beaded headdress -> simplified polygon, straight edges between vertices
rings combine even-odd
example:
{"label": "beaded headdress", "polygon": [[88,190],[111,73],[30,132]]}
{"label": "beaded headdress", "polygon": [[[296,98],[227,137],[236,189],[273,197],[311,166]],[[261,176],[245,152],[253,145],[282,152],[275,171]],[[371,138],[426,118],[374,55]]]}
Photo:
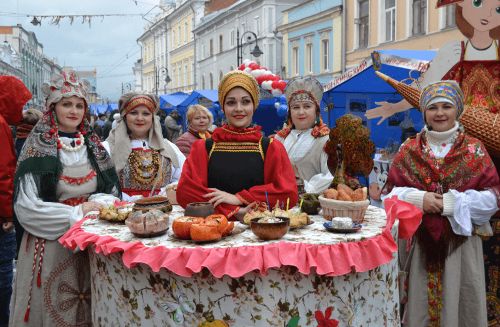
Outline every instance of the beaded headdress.
{"label": "beaded headdress", "polygon": [[237,70],[233,70],[226,74],[222,79],[219,84],[218,91],[218,99],[221,107],[224,108],[224,101],[227,95],[232,89],[236,87],[240,87],[244,89],[251,95],[254,105],[254,110],[256,110],[259,104],[259,100],[260,94],[259,87],[257,82],[253,76],[243,71]]}
{"label": "beaded headdress", "polygon": [[83,99],[88,107],[87,95],[87,91],[90,85],[88,81],[84,80],[79,80],[78,76],[75,71],[64,71],[60,74],[55,74],[51,77],[50,81],[43,84],[42,87],[42,91],[46,97],[46,107],[49,108],[51,104],[54,104],[60,101],[62,98],[67,97],[76,96]]}
{"label": "beaded headdress", "polygon": [[314,102],[317,106],[318,109],[323,95],[323,88],[320,82],[316,79],[312,77],[295,77],[288,82],[285,90],[285,94],[290,107],[294,101],[310,101]]}
{"label": "beaded headdress", "polygon": [[144,106],[153,114],[157,112],[159,108],[158,102],[153,95],[139,94],[132,97],[129,101],[123,102],[120,98],[120,113],[123,117],[131,111],[140,106]]}

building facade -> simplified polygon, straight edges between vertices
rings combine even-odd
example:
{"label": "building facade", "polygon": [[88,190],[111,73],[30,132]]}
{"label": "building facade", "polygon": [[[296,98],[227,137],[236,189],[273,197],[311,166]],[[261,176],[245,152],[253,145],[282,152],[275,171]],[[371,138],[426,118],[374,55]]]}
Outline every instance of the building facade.
{"label": "building facade", "polygon": [[165,87],[164,83],[159,77],[159,72],[162,68],[166,68],[167,62],[167,27],[165,18],[167,14],[165,11],[163,14],[158,16],[155,22],[146,26],[146,30],[137,40],[141,47],[141,79],[140,83],[135,83],[141,85],[143,91],[159,94],[160,90]]}
{"label": "building facade", "polygon": [[57,64],[55,59],[50,59],[43,54],[43,45],[38,41],[34,32],[28,31],[19,24],[15,26],[0,26],[0,40],[4,42],[4,46],[8,46],[15,55],[15,59],[19,68],[21,74],[14,74],[21,78],[32,94],[32,98],[27,105],[33,107],[44,110],[45,105],[45,98],[41,89],[43,83],[49,80],[52,73],[61,73],[61,67]]}
{"label": "building facade", "polygon": [[282,23],[278,28],[283,37],[282,47],[283,63],[282,77],[287,79],[296,76],[313,76],[323,83],[328,82],[334,75],[343,72],[343,46],[342,0],[310,0],[284,11]]}
{"label": "building facade", "polygon": [[[281,23],[282,12],[301,2],[297,0],[284,1],[273,0],[240,0],[225,8],[207,14],[196,27],[194,31],[196,54],[196,81],[198,89],[215,89],[224,74],[238,67],[237,53],[239,40],[241,42],[242,60],[251,59],[264,66],[274,73],[281,74],[283,64],[281,58],[282,40],[279,36],[277,28]],[[256,45],[256,41],[263,54],[257,58],[249,54]],[[252,33],[255,33],[256,40]]]}
{"label": "building facade", "polygon": [[22,64],[19,56],[10,44],[6,41],[0,43],[0,75],[7,75],[16,76],[21,80],[23,76],[22,68]]}
{"label": "building facade", "polygon": [[392,49],[404,49],[427,50],[438,49],[444,44],[453,40],[460,40],[465,38],[455,26],[455,6],[448,6],[436,9],[436,0],[346,0],[346,64],[347,68],[355,66],[375,50]]}

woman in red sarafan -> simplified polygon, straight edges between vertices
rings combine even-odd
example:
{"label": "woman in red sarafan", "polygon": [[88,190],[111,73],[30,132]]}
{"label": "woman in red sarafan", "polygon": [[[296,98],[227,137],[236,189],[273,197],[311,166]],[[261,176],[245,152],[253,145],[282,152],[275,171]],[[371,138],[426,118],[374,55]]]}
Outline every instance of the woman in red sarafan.
{"label": "woman in red sarafan", "polygon": [[463,93],[455,81],[441,81],[429,85],[421,92],[420,107],[424,115],[425,127],[416,137],[408,140],[402,145],[391,166],[386,187],[390,192],[387,197],[396,196],[419,207],[424,213],[422,222],[416,232],[409,257],[409,278],[408,301],[404,318],[407,326],[487,326],[485,279],[482,247],[480,235],[491,235],[489,219],[498,209],[498,193],[499,177],[491,159],[482,143],[478,140],[464,133],[458,121],[464,109]]}
{"label": "woman in red sarafan", "polygon": [[185,162],[177,190],[177,199],[180,205],[184,207],[191,202],[209,201],[214,205],[217,213],[221,213],[230,218],[237,213],[243,214],[252,203],[268,202],[272,204],[285,204],[289,198],[290,206],[296,205],[298,195],[294,172],[283,145],[279,142],[273,142],[270,138],[263,137],[260,126],[252,125],[252,118],[259,102],[259,91],[258,84],[252,76],[242,71],[232,71],[225,75],[219,85],[219,99],[226,117],[227,123],[213,132],[212,139],[196,141],[192,146],[190,155]]}

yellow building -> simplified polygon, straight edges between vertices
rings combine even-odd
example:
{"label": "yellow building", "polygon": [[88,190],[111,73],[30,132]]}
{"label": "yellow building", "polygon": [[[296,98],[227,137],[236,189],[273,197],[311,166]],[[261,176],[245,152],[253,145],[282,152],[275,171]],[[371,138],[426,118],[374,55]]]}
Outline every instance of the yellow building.
{"label": "yellow building", "polygon": [[191,5],[191,1],[186,1],[169,15],[168,19],[168,39],[169,75],[171,80],[167,87],[167,93],[179,92],[180,91],[188,93],[194,89],[194,38],[192,33],[194,22],[194,14]]}
{"label": "yellow building", "polygon": [[356,66],[374,50],[391,49],[401,49],[424,50],[438,49],[444,44],[453,40],[460,40],[465,38],[455,26],[455,6],[448,6],[436,9],[436,0],[346,0],[345,16],[346,38],[346,69]]}

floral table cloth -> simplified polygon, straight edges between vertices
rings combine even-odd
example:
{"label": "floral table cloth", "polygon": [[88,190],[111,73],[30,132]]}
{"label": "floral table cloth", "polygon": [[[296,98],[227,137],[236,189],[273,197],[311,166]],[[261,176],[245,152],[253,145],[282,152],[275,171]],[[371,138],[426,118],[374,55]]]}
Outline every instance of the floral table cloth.
{"label": "floral table cloth", "polygon": [[[397,249],[394,240],[397,234],[397,224],[387,220],[383,210],[369,206],[361,231],[353,234],[335,234],[326,231],[322,225],[324,221],[321,216],[312,216],[314,224],[289,232],[282,240],[269,242],[259,241],[247,227],[238,223],[234,233],[221,241],[215,243],[199,244],[176,239],[170,232],[162,236],[148,239],[139,239],[133,236],[125,225],[114,224],[89,217],[76,225],[59,240],[69,248],[89,248],[92,277],[93,325],[102,326],[336,326],[399,326]],[[182,214],[182,209],[175,207],[170,219]]]}

